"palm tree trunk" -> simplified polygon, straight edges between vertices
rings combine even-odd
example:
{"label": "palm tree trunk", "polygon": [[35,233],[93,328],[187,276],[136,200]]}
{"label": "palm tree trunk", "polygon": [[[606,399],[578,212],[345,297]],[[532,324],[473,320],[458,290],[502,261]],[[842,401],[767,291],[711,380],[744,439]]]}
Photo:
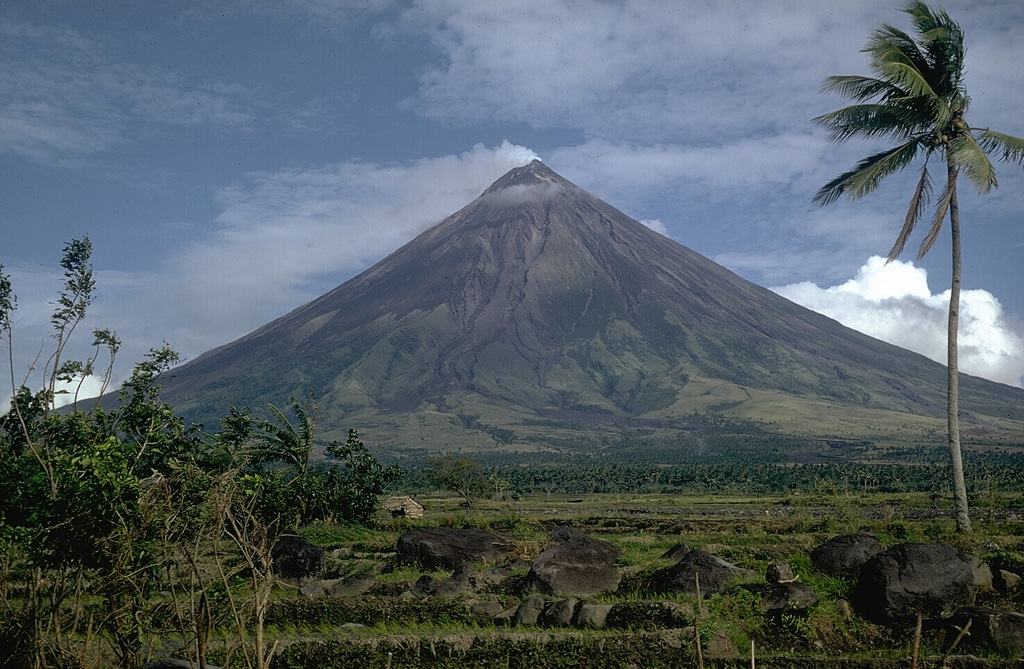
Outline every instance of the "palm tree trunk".
{"label": "palm tree trunk", "polygon": [[947,350],[947,435],[951,460],[953,479],[956,529],[960,533],[971,533],[972,529],[970,521],[961,450],[958,414],[958,330],[961,272],[961,255],[958,201],[956,191],[957,169],[950,158],[947,164],[948,186],[951,194],[949,208],[952,239],[952,282],[949,306]]}

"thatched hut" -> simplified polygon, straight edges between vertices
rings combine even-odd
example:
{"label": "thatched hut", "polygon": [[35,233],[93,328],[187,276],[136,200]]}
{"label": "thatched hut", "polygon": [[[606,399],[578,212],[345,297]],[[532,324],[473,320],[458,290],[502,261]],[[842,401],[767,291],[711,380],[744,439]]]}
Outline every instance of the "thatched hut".
{"label": "thatched hut", "polygon": [[392,515],[392,517],[421,518],[424,513],[424,506],[410,496],[395,496],[386,500],[383,506],[384,510]]}

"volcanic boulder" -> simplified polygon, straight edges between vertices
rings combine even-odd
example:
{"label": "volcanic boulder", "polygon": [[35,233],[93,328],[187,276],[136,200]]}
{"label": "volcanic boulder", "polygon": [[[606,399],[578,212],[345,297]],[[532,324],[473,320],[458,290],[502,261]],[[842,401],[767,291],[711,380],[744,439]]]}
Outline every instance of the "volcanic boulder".
{"label": "volcanic boulder", "polygon": [[725,560],[700,549],[695,549],[685,554],[675,565],[655,571],[651,578],[651,586],[656,592],[669,593],[696,593],[698,579],[700,592],[705,595],[724,591],[732,579],[747,572]]}
{"label": "volcanic boulder", "polygon": [[972,605],[975,597],[974,580],[969,557],[953,547],[945,544],[928,544],[904,543],[892,547],[872,557],[863,565],[853,597],[853,604],[864,617],[877,622],[888,623],[913,620],[919,613],[923,618],[948,618],[960,607]]}
{"label": "volcanic boulder", "polygon": [[956,637],[957,632],[956,628],[964,629],[969,621],[971,625],[968,633],[961,643],[966,647],[975,648],[984,648],[995,651],[1024,653],[1024,614],[981,607],[972,606],[959,609],[950,620],[951,628],[947,633],[947,639]]}
{"label": "volcanic boulder", "polygon": [[526,590],[564,596],[589,596],[617,589],[619,580],[615,563],[620,554],[619,550],[608,542],[592,538],[570,527],[562,526],[553,531],[551,537],[552,543],[534,561],[526,578]]}
{"label": "volcanic boulder", "polygon": [[838,536],[831,539],[813,549],[810,555],[812,565],[815,570],[828,576],[839,577],[856,577],[864,563],[876,554],[882,552],[883,548],[880,542],[871,535],[859,533],[852,533]]}
{"label": "volcanic boulder", "polygon": [[304,579],[320,575],[323,571],[326,563],[326,556],[324,550],[294,533],[285,533],[278,540],[272,549],[273,571],[281,577],[296,579]]}
{"label": "volcanic boulder", "polygon": [[477,528],[460,529],[454,528],[427,528],[414,530],[403,535],[397,540],[397,551],[399,560],[404,563],[415,564],[426,570],[445,569],[453,569],[466,562],[486,561],[492,563],[501,561],[515,550],[515,542],[499,535]]}

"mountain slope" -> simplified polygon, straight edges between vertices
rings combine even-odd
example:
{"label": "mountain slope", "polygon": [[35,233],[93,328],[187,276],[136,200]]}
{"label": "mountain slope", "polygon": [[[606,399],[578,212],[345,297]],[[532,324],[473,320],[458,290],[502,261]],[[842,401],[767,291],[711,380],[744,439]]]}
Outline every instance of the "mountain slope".
{"label": "mountain slope", "polygon": [[[896,416],[914,415],[911,432],[923,439],[944,411],[944,368],[924,358],[858,333],[742,279],[704,257],[638,223],[535,161],[502,177],[473,202],[352,280],[252,333],[179,368],[164,387],[170,403],[209,420],[234,404],[284,406],[290,397],[316,393],[324,413],[324,426],[339,433],[351,426],[395,447],[423,447],[542,445],[563,439],[659,437],[680,438],[715,415],[756,424],[756,431],[834,437],[846,430],[814,416],[836,405],[888,429]],[[967,425],[1003,444],[1024,432],[1024,391],[964,376],[962,405]]]}

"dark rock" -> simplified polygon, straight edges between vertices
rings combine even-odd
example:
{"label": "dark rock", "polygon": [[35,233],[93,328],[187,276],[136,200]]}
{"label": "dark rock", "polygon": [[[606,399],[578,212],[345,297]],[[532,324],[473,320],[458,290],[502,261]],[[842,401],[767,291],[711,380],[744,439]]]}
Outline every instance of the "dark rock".
{"label": "dark rock", "polygon": [[303,579],[319,576],[324,570],[326,559],[324,550],[294,533],[284,533],[275,544],[272,551],[273,569],[274,573],[284,578]]}
{"label": "dark rock", "polygon": [[455,597],[476,592],[477,590],[477,575],[470,563],[463,563],[454,572],[451,577],[437,585],[432,594],[441,597]]}
{"label": "dark rock", "polygon": [[300,594],[305,597],[312,597],[330,596],[339,597],[359,595],[367,591],[376,584],[376,579],[369,574],[361,573],[345,578],[308,581],[300,587]]}
{"label": "dark rock", "polygon": [[518,571],[520,579],[524,572],[528,571],[530,567],[530,563],[518,558],[516,558],[504,564],[481,572],[476,575],[478,588],[496,589],[506,587],[516,575]]}
{"label": "dark rock", "polygon": [[865,534],[855,533],[837,536],[813,549],[810,555],[812,565],[815,570],[828,576],[839,577],[850,577],[855,578],[859,575],[860,569],[867,560],[883,550],[881,543],[873,536]]}
{"label": "dark rock", "polygon": [[654,591],[664,593],[697,593],[696,578],[698,575],[702,597],[712,593],[722,592],[733,578],[748,572],[720,558],[700,549],[694,549],[685,555],[676,565],[657,570],[651,575],[651,585]]}
{"label": "dark rock", "polygon": [[971,557],[970,562],[976,591],[989,591],[993,590],[993,574],[991,569],[987,563],[980,558],[976,557]]}
{"label": "dark rock", "polygon": [[414,530],[403,535],[397,541],[397,551],[399,560],[404,563],[418,565],[425,570],[453,569],[463,563],[484,561],[495,563],[502,561],[515,550],[515,542],[499,535],[476,528],[461,529],[451,528],[426,528]]}
{"label": "dark rock", "polygon": [[1001,611],[980,607],[970,606],[959,609],[950,620],[952,628],[946,632],[947,643],[951,643],[958,633],[957,627],[961,629],[970,621],[969,633],[961,640],[960,645],[966,648],[975,648],[995,651],[1024,653],[1024,614],[1008,611]]}
{"label": "dark rock", "polygon": [[376,583],[376,579],[368,573],[359,573],[345,578],[322,582],[326,595],[339,597],[361,595],[373,587]]}
{"label": "dark rock", "polygon": [[301,585],[299,592],[302,597],[311,598],[321,597],[325,595],[325,590],[324,585],[326,581],[320,580],[312,580]]}
{"label": "dark rock", "polygon": [[742,657],[728,633],[724,630],[712,630],[708,642],[707,648],[705,652],[707,657],[711,659],[737,659]]}
{"label": "dark rock", "polygon": [[950,617],[959,607],[973,605],[975,595],[973,574],[969,557],[950,545],[905,543],[890,548],[872,557],[863,565],[853,597],[853,602],[859,613],[870,620],[883,623],[910,622],[920,613],[925,619]]}
{"label": "dark rock", "polygon": [[549,594],[567,596],[586,596],[616,590],[618,586],[618,574],[615,563],[620,554],[619,550],[606,541],[594,539],[570,527],[559,527],[551,534],[552,544],[533,561],[531,569],[526,578],[526,591],[537,591]]}
{"label": "dark rock", "polygon": [[573,598],[566,599],[550,602],[544,607],[541,617],[543,624],[549,626],[562,627],[570,625],[573,619],[577,604],[577,600]]}
{"label": "dark rock", "polygon": [[678,544],[665,551],[661,556],[662,559],[672,560],[677,562],[690,553],[694,549],[684,544]]}
{"label": "dark rock", "polygon": [[797,580],[791,567],[788,563],[782,562],[775,562],[767,567],[765,577],[766,582],[773,584],[787,583]]}
{"label": "dark rock", "polygon": [[536,625],[545,605],[543,598],[537,595],[532,595],[525,599],[516,610],[514,618],[514,622],[519,625]]}
{"label": "dark rock", "polygon": [[574,623],[577,627],[586,628],[600,629],[605,627],[608,614],[613,605],[609,604],[584,603],[579,606]]}
{"label": "dark rock", "polygon": [[435,578],[429,575],[422,575],[411,587],[411,591],[414,595],[421,596],[426,596],[433,595],[436,591],[438,584]]}
{"label": "dark rock", "polygon": [[998,582],[1002,591],[1006,591],[1014,588],[1021,582],[1021,576],[1016,573],[1003,569],[998,571]]}
{"label": "dark rock", "polygon": [[494,621],[497,617],[503,613],[505,609],[501,603],[497,601],[490,600],[488,601],[472,602],[469,606],[469,616],[471,622],[484,623]]}
{"label": "dark rock", "polygon": [[779,583],[771,583],[763,585],[754,585],[742,586],[746,589],[760,595],[762,611],[770,615],[780,615],[784,613],[795,613],[802,612],[819,603],[819,597],[808,585],[793,581]]}
{"label": "dark rock", "polygon": [[493,620],[495,624],[502,625],[510,625],[514,623],[518,609],[518,606],[505,610],[495,616]]}
{"label": "dark rock", "polygon": [[613,605],[607,614],[605,622],[607,627],[619,629],[680,629],[693,623],[694,613],[692,607],[681,603],[660,601],[653,602],[633,601],[623,601]]}

